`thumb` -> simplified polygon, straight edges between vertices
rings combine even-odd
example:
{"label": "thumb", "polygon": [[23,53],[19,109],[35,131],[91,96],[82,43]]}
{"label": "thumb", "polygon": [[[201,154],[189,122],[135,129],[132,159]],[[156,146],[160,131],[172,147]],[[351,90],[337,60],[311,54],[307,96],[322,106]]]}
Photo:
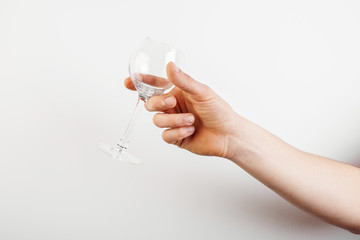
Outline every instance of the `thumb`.
{"label": "thumb", "polygon": [[207,96],[211,90],[209,87],[195,80],[191,77],[185,73],[172,62],[167,63],[167,75],[170,82],[182,90],[186,92],[195,97],[203,98]]}

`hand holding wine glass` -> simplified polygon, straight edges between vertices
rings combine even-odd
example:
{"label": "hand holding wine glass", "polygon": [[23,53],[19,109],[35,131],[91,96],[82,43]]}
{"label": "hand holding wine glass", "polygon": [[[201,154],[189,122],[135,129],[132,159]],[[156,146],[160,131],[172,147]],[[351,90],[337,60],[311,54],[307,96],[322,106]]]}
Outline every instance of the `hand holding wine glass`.
{"label": "hand holding wine glass", "polygon": [[[228,104],[209,87],[193,79],[177,67],[174,63],[170,62],[167,66],[167,79],[176,86],[167,94],[152,97],[146,102],[145,107],[150,111],[157,111],[162,112],[155,115],[153,120],[155,125],[161,128],[167,128],[163,133],[162,138],[168,143],[174,144],[197,154],[204,155],[219,156],[229,158],[233,155],[235,150],[230,145],[230,139],[238,126],[240,117],[234,112]],[[125,86],[129,89],[136,90],[134,84],[129,77],[125,81]]]}
{"label": "hand holding wine glass", "polygon": [[[152,97],[144,106],[150,111],[161,111],[154,116],[154,122],[156,126],[168,129],[163,132],[163,138],[167,143],[175,144],[196,154],[218,156],[227,158],[241,167],[250,174],[293,204],[309,212],[318,216],[332,224],[348,229],[355,233],[360,233],[358,203],[360,195],[359,187],[360,177],[360,169],[353,166],[315,155],[303,152],[291,146],[264,129],[236,114],[229,105],[207,86],[196,81],[183,72],[178,70],[173,63],[169,63],[167,67],[168,80],[176,87],[166,95]],[[125,86],[130,89],[135,90],[134,86],[128,77],[125,81]],[[190,120],[194,116],[194,121]]]}
{"label": "hand holding wine glass", "polygon": [[180,65],[182,65],[184,61],[184,56],[182,52],[166,44],[147,38],[138,47],[131,56],[129,64],[129,69],[130,77],[134,87],[137,89],[138,99],[136,106],[129,123],[122,137],[117,144],[113,146],[105,144],[99,143],[98,146],[100,150],[109,155],[114,159],[125,163],[140,164],[141,160],[130,154],[127,150],[130,134],[136,120],[139,112],[144,102],[151,98],[151,97],[161,95],[170,91],[174,87],[168,80],[166,74],[166,67],[169,62],[175,62]]}

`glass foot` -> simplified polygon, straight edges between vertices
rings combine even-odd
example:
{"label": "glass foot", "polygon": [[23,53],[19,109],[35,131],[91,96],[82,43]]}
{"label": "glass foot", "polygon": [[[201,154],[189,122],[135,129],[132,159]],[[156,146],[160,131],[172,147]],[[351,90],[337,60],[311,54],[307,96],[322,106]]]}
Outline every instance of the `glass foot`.
{"label": "glass foot", "polygon": [[110,156],[114,159],[124,163],[136,165],[140,165],[142,162],[141,160],[131,154],[126,151],[126,149],[123,149],[117,146],[111,146],[106,144],[100,143],[97,144],[97,145],[100,150],[106,154]]}

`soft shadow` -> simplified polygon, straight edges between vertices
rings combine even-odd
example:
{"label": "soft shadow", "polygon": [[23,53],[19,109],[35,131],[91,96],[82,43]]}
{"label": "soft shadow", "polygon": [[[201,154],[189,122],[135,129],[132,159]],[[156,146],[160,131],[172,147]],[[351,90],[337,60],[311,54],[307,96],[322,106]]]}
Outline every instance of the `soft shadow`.
{"label": "soft shadow", "polygon": [[[233,182],[217,182],[217,186],[206,185],[198,186],[193,182],[183,181],[178,189],[182,189],[182,202],[188,202],[191,208],[198,208],[195,210],[201,214],[210,214],[217,217],[232,224],[237,224],[241,225],[245,222],[251,223],[251,225],[259,225],[268,226],[277,229],[284,229],[284,231],[310,231],[314,232],[332,228],[332,226],[317,217],[295,207],[265,187],[262,190],[256,187],[257,190],[251,188],[247,185],[242,183],[238,185]],[[199,206],[195,206],[194,197],[199,203],[206,199],[206,203]],[[189,195],[188,189],[192,189],[193,194]]]}
{"label": "soft shadow", "polygon": [[350,160],[350,164],[356,167],[360,168],[360,155],[359,153],[357,157],[355,157],[351,162]]}
{"label": "soft shadow", "polygon": [[269,196],[270,192],[265,192],[263,193],[260,192],[256,193],[252,193],[245,196],[228,196],[233,207],[237,210],[237,214],[239,218],[244,215],[248,215],[252,216],[254,221],[265,223],[273,227],[304,231],[308,230],[315,231],[321,231],[325,228],[331,227],[331,225],[312,215],[292,205],[278,196]]}

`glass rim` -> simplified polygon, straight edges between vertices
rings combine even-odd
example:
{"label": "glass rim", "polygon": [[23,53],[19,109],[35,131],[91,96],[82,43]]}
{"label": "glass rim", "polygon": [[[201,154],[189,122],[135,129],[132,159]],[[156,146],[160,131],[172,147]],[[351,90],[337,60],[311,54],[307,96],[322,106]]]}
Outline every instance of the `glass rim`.
{"label": "glass rim", "polygon": [[[158,45],[166,47],[173,51],[175,51],[177,55],[181,55],[181,60],[182,62],[180,67],[183,68],[184,68],[185,62],[184,57],[185,59],[185,53],[181,50],[176,48],[171,45],[160,41],[152,38],[151,37],[147,37],[141,41],[138,46],[140,46],[147,42],[153,42],[154,44],[158,44]],[[134,56],[133,56],[136,51],[138,51],[136,48],[131,55],[129,59],[128,72],[129,70],[130,76],[131,74],[131,68],[130,64],[132,61]]]}
{"label": "glass rim", "polygon": [[150,37],[146,37],[143,41],[151,41],[155,43],[169,48],[176,51],[177,52],[181,53],[183,56],[184,54],[185,53],[181,50],[169,44],[163,42],[156,39],[154,39]]}

